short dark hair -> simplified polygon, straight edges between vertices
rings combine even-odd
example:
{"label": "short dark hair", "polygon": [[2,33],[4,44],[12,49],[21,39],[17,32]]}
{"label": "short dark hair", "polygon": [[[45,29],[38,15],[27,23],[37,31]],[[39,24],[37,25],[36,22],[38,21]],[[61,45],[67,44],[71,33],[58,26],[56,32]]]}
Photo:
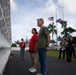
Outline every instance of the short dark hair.
{"label": "short dark hair", "polygon": [[37,19],[37,21],[40,20],[44,23],[44,20],[42,18],[38,18],[40,19]]}
{"label": "short dark hair", "polygon": [[23,37],[22,39],[21,37],[21,41],[24,41]]}

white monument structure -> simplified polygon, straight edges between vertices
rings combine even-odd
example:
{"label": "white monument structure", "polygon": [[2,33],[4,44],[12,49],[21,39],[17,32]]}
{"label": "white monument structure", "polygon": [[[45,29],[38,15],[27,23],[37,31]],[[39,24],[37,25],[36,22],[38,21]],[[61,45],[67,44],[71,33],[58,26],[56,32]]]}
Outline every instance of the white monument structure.
{"label": "white monument structure", "polygon": [[0,75],[2,75],[3,71],[8,60],[8,58],[10,54],[11,50],[10,51],[11,39],[11,25],[10,12],[10,0],[0,0]]}

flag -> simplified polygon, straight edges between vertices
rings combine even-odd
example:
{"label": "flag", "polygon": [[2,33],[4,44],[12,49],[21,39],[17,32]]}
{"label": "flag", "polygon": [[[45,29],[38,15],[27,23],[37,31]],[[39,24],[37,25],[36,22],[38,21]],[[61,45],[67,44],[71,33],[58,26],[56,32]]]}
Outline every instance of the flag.
{"label": "flag", "polygon": [[48,18],[50,21],[54,21],[54,17],[50,17]]}
{"label": "flag", "polygon": [[56,22],[61,22],[61,19],[57,19]]}

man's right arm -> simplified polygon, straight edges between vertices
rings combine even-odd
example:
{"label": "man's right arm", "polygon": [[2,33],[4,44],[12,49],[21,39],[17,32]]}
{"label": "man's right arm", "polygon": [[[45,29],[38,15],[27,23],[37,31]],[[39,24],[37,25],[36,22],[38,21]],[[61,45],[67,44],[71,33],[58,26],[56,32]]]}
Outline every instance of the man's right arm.
{"label": "man's right arm", "polygon": [[49,47],[48,49],[50,42],[50,34],[45,35],[47,36],[47,39],[46,50],[49,50]]}
{"label": "man's right arm", "polygon": [[47,45],[46,46],[48,47],[50,43],[50,34],[45,35],[47,36]]}

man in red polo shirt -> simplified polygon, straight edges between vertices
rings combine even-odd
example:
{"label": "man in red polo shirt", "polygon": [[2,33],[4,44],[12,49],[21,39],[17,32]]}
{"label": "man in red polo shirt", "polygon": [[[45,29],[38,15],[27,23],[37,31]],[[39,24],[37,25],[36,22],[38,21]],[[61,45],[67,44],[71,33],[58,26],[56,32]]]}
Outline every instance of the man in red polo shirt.
{"label": "man in red polo shirt", "polygon": [[19,43],[20,46],[21,58],[23,60],[26,58],[24,57],[25,55],[25,51],[26,43],[25,43],[23,38],[22,37],[20,44]]}

